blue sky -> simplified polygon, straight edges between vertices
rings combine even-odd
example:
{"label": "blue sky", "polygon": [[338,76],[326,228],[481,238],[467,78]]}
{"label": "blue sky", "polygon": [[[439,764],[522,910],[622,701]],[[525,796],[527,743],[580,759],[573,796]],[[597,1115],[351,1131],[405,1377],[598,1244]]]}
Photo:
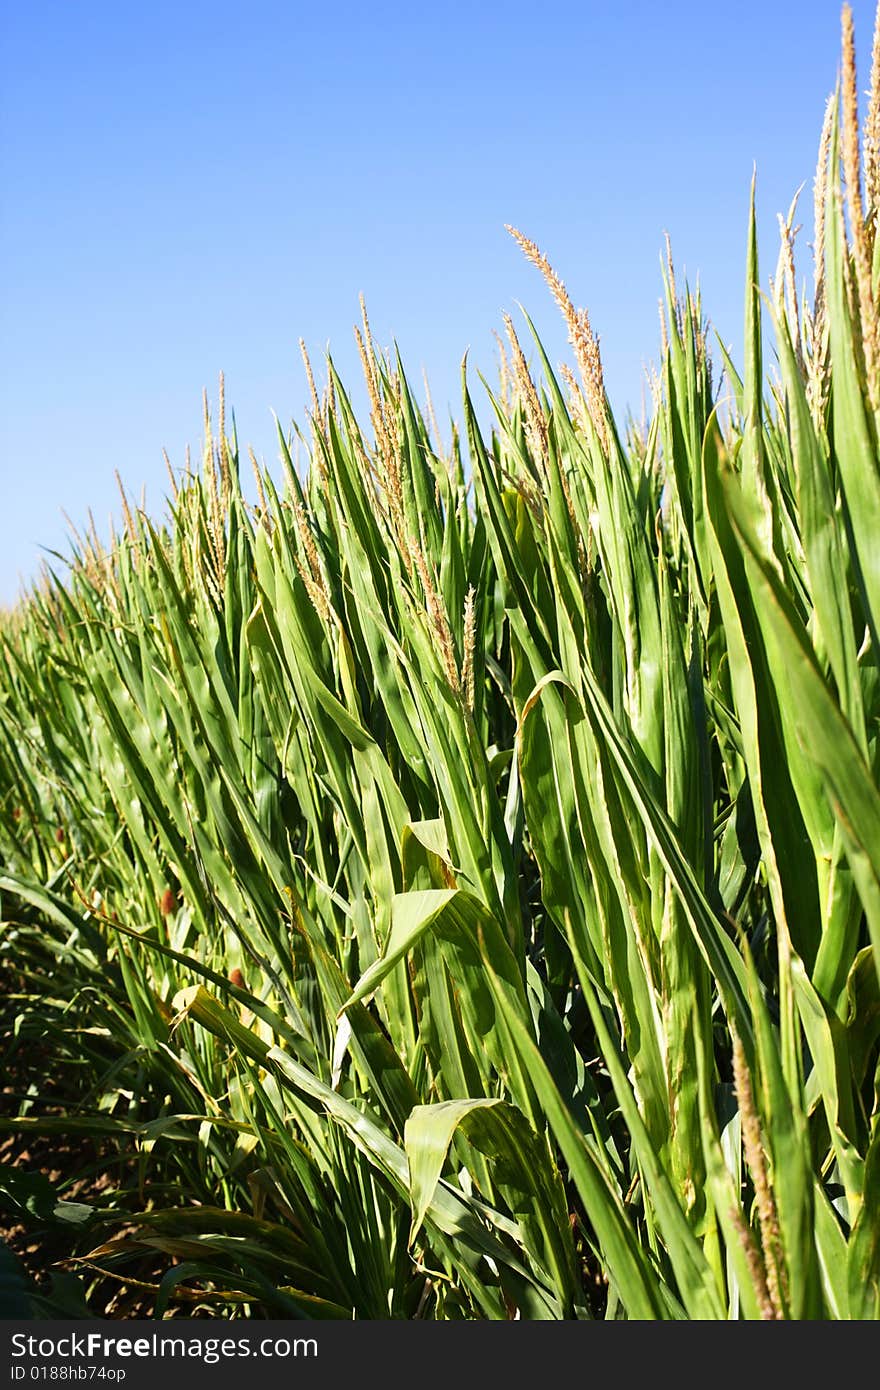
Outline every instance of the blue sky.
{"label": "blue sky", "polygon": [[[502,311],[527,307],[556,357],[565,339],[541,281],[503,230],[512,221],[541,244],[600,335],[612,403],[639,408],[643,365],[658,352],[659,255],[668,229],[677,266],[702,281],[706,309],[720,335],[736,349],[740,339],[748,188],[756,162],[764,283],[776,263],[776,215],[805,180],[802,241],[810,238],[810,191],[824,99],[835,83],[839,49],[839,0],[740,0],[736,7],[686,3],[448,3],[423,9],[409,4],[197,3],[3,0],[0,84],[0,602],[10,603],[46,548],[64,548],[63,508],[78,525],[92,506],[101,529],[118,506],[113,470],[154,509],[162,508],[166,484],[162,447],[181,465],[187,441],[198,451],[203,385],[214,395],[222,368],[241,437],[272,465],[276,456],[272,416],[302,418],[307,395],[296,342],[301,335],[317,359],[328,344],[345,379],[358,375],[351,331],[363,290],[377,339],[398,341],[412,381],[426,368],[437,407],[457,410],[461,354],[489,374]],[[868,83],[873,2],[854,0],[862,91]]]}

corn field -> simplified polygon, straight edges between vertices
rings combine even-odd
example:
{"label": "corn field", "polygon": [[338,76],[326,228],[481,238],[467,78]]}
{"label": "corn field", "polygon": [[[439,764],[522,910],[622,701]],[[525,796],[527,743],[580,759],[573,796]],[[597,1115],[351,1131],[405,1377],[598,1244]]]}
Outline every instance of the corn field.
{"label": "corn field", "polygon": [[[6,1249],[0,1283],[11,1307],[45,1311],[73,1298],[111,1315],[413,1319],[875,1319],[880,1317],[880,242],[880,11],[866,119],[860,132],[851,15],[844,9],[841,79],[822,126],[813,210],[814,283],[797,291],[792,205],[769,292],[761,289],[753,195],[747,238],[744,357],[739,368],[713,340],[698,295],[665,272],[661,354],[648,424],[619,430],[606,397],[597,336],[540,250],[514,231],[566,319],[573,363],[554,370],[528,320],[507,330],[494,389],[463,368],[463,428],[444,440],[395,356],[376,348],[365,313],[357,335],[370,408],[361,422],[330,360],[302,431],[278,429],[283,477],[246,464],[220,394],[199,466],[171,472],[167,515],[158,522],[126,503],[121,534],[80,536],[0,624],[0,1055],[3,1065],[0,1202],[14,1224],[63,1250],[53,1280],[36,1281]],[[38,1147],[86,1156],[51,1180],[26,1160]]]}

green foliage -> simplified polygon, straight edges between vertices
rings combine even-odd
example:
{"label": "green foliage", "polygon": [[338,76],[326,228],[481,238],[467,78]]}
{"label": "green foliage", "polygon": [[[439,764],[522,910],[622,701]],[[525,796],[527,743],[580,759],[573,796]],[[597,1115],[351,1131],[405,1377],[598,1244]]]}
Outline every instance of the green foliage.
{"label": "green foliage", "polygon": [[[878,335],[877,284],[866,300],[843,220],[836,124],[825,166],[824,252],[812,311],[778,288],[770,311],[780,378],[764,381],[754,209],[748,239],[745,374],[716,394],[700,302],[667,275],[663,354],[650,424],[623,439],[607,407],[588,324],[563,300],[584,380],[561,387],[536,338],[537,386],[513,331],[492,433],[482,431],[464,381],[465,440],[445,447],[412,396],[401,365],[363,342],[372,427],[362,430],[332,366],[295,471],[292,439],[279,430],[284,488],[261,473],[257,508],[242,495],[237,438],[207,421],[204,467],[183,477],[161,526],[131,513],[108,551],[93,537],[77,543],[67,577],[50,573],[0,629],[0,956],[7,984],[0,1015],[10,1076],[24,1079],[0,1133],[100,1140],[109,1180],[88,1203],[70,1202],[39,1177],[3,1169],[0,1194],[19,1219],[68,1223],[71,1253],[122,1278],[149,1255],[156,1314],[185,1298],[239,1313],[341,1318],[875,1318],[880,1316],[880,836],[877,528],[880,458],[867,335]],[[848,234],[873,239],[877,208]],[[31,1296],[6,1265],[2,1276],[20,1301]]]}

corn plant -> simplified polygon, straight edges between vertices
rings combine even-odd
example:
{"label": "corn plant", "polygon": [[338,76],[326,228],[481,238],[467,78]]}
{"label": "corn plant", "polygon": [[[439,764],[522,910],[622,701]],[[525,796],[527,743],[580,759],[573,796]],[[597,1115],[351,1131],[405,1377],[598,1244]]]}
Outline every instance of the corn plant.
{"label": "corn plant", "polygon": [[[490,430],[482,427],[463,371],[463,431],[446,440],[413,393],[399,356],[377,350],[365,312],[357,334],[370,408],[360,422],[330,359],[304,428],[279,429],[280,478],[254,464],[254,503],[243,490],[238,433],[206,406],[203,462],[171,475],[168,514],[158,523],[124,503],[124,530],[104,545],[91,526],[0,628],[0,863],[3,1044],[12,1077],[0,1134],[87,1137],[109,1177],[71,1226],[68,1264],[86,1280],[134,1281],[157,1316],[202,1304],[229,1315],[385,1318],[876,1319],[880,1314],[880,797],[878,778],[880,575],[880,10],[867,117],[860,142],[851,13],[844,8],[841,83],[827,107],[814,192],[814,291],[797,295],[792,206],[769,296],[760,289],[753,194],[748,233],[743,370],[711,344],[700,300],[667,266],[661,357],[648,426],[620,433],[606,396],[597,337],[536,244],[513,230],[565,316],[574,364],[555,371],[528,319],[520,331],[508,317]],[[7,1207],[25,1211],[21,1175],[0,1168]],[[764,373],[766,319],[777,365]]]}

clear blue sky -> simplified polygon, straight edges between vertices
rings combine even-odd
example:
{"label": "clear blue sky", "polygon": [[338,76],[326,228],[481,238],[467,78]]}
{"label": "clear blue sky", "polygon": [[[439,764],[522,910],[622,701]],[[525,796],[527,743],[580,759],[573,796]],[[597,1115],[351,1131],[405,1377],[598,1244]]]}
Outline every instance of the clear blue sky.
{"label": "clear blue sky", "polygon": [[[748,187],[756,162],[764,282],[775,266],[777,214],[805,179],[803,242],[811,236],[811,185],[824,99],[835,83],[839,50],[839,0],[738,0],[737,5],[587,0],[554,3],[319,4],[257,0],[241,3],[3,0],[0,70],[0,602],[10,602],[46,547],[64,546],[63,509],[79,524],[91,505],[101,527],[118,506],[113,471],[158,510],[166,488],[162,446],[181,465],[187,441],[198,451],[203,385],[214,395],[222,367],[241,436],[272,464],[276,455],[271,413],[302,419],[307,396],[296,344],[301,335],[317,358],[327,342],[347,380],[358,373],[351,331],[363,290],[378,340],[398,340],[412,380],[426,367],[437,405],[458,408],[458,363],[469,346],[473,363],[490,373],[501,312],[525,304],[557,356],[565,344],[543,284],[502,229],[510,221],[539,241],[600,334],[612,402],[639,408],[643,364],[657,354],[662,232],[669,231],[677,264],[702,280],[707,311],[726,342],[740,341]],[[854,0],[862,91],[868,80],[874,0]]]}

